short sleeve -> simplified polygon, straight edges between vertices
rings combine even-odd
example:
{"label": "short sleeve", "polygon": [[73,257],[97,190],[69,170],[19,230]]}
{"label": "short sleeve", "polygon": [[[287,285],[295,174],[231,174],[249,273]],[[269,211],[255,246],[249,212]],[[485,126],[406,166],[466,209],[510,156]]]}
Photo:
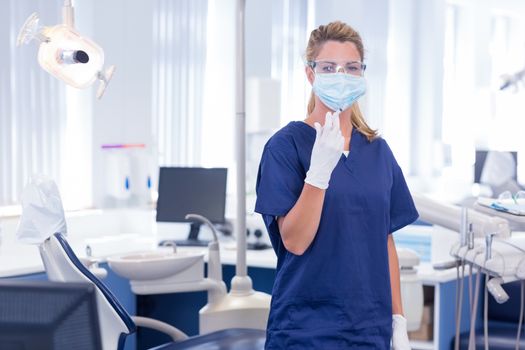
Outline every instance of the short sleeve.
{"label": "short sleeve", "polygon": [[419,215],[416,209],[411,195],[400,167],[394,157],[392,155],[392,163],[393,181],[391,190],[390,209],[390,228],[389,233],[392,233],[416,221]]}
{"label": "short sleeve", "polygon": [[274,216],[284,216],[295,204],[298,199],[304,185],[305,172],[299,160],[297,152],[293,146],[279,145],[274,143],[273,145],[267,145],[264,150],[259,167],[256,186],[257,199],[256,200],[255,211],[259,213]]}

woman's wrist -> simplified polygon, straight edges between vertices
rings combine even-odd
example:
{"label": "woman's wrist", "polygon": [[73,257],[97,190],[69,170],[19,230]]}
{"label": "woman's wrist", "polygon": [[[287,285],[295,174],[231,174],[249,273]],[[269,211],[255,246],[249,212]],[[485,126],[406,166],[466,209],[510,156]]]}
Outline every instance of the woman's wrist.
{"label": "woman's wrist", "polygon": [[399,302],[399,304],[395,302],[394,302],[392,306],[392,314],[395,315],[395,314],[404,316],[404,314],[402,306]]}
{"label": "woman's wrist", "polygon": [[305,182],[304,189],[306,189],[308,191],[312,191],[320,193],[322,193],[326,191],[326,189],[321,188],[311,184],[307,182]]}

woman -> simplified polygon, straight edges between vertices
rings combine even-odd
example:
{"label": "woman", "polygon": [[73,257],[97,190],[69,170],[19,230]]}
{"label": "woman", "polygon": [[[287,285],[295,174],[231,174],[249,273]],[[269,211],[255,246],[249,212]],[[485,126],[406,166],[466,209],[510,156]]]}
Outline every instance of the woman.
{"label": "woman", "polygon": [[400,168],[386,142],[367,125],[355,101],[365,93],[363,43],[358,33],[342,22],[333,22],[312,31],[306,52],[306,75],[313,88],[306,120],[290,123],[273,135],[264,148],[258,174],[256,212],[262,214],[278,259],[267,334],[266,349],[389,349],[391,337],[394,349],[409,349],[406,326],[401,303],[398,259],[391,233],[415,221],[418,215]]}

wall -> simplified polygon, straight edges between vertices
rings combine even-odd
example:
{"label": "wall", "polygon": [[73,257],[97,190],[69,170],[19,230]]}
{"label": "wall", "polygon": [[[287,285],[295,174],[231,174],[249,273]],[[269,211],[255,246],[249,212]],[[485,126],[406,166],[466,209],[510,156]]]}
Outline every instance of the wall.
{"label": "wall", "polygon": [[155,147],[152,125],[151,84],[152,68],[152,11],[153,7],[149,1],[133,1],[117,0],[106,1],[76,0],[75,5],[78,24],[83,21],[91,22],[92,38],[104,49],[106,66],[114,64],[117,69],[102,99],[97,101],[94,96],[96,88],[92,88],[92,105],[83,104],[88,108],[92,107],[92,123],[93,197],[95,206],[100,205],[103,199],[104,181],[101,171],[104,166],[104,157],[100,148],[101,144],[114,143],[144,143],[149,147]]}
{"label": "wall", "polygon": [[[308,0],[308,8],[314,11],[307,14],[309,30],[334,20],[342,20],[355,27],[361,34],[365,42],[366,54],[368,90],[361,103],[366,118],[387,140],[406,174],[432,178],[442,172],[443,131],[443,76],[446,70],[443,65],[446,0],[353,0]],[[117,64],[117,70],[103,100],[93,102],[93,145],[93,192],[96,205],[101,203],[103,184],[99,176],[103,161],[100,144],[114,142],[142,142],[154,147],[151,92],[151,28],[152,6],[149,1],[128,1],[122,0],[100,1],[77,0],[79,24],[87,14],[90,18],[94,39],[105,49],[107,62]],[[204,166],[227,166],[234,170],[234,149],[233,138],[235,105],[234,86],[235,59],[234,54],[234,22],[229,18],[234,12],[234,0],[210,0],[210,11],[215,14],[215,22],[209,23],[208,34],[209,38],[207,75],[203,121],[201,159]],[[272,74],[272,33],[271,26],[282,7],[277,1],[247,0],[246,11],[246,77],[270,78]],[[517,0],[485,0],[481,1],[457,0],[470,8],[478,8],[466,25],[472,36],[472,53],[462,59],[472,61],[472,67],[466,74],[475,78],[473,89],[488,88],[486,70],[488,55],[487,38],[492,8],[525,14],[525,2]],[[492,132],[481,122],[473,131],[483,139]],[[234,172],[230,171],[230,191],[233,189]],[[462,119],[462,125],[472,125],[471,119]],[[473,96],[485,96],[479,90],[472,92]],[[479,104],[479,109],[488,104]]]}
{"label": "wall", "polygon": [[[152,5],[147,1],[132,1],[118,0],[89,2],[85,0],[77,0],[77,18],[91,25],[93,39],[104,48],[107,64],[115,64],[117,69],[103,99],[92,103],[93,112],[92,131],[93,184],[94,202],[96,206],[103,203],[104,182],[100,175],[105,161],[100,146],[105,143],[143,143],[156,147],[153,137],[151,89],[152,65],[151,32]],[[206,83],[203,128],[202,163],[207,166],[230,166],[233,171],[234,159],[233,144],[234,92],[234,41],[229,37],[234,35],[234,27],[227,18],[234,10],[234,1],[210,1],[210,11],[215,13],[216,22],[211,22],[207,32],[210,37],[208,56],[217,58],[209,61],[206,76],[214,76]],[[340,7],[348,7],[348,3],[340,0],[323,1],[317,0],[309,7],[315,10],[315,26],[336,19],[348,22],[361,31],[367,47],[367,59],[370,69],[367,73],[369,91],[363,102],[365,112],[373,126],[382,125],[384,107],[381,102],[385,94],[386,48],[388,17],[388,0],[355,1],[351,10],[341,15]],[[279,3],[256,0],[248,0],[246,6],[246,77],[270,78],[272,67],[272,31],[271,26],[282,7]],[[229,185],[231,190],[234,178],[232,170]],[[215,147],[220,143],[224,147]]]}

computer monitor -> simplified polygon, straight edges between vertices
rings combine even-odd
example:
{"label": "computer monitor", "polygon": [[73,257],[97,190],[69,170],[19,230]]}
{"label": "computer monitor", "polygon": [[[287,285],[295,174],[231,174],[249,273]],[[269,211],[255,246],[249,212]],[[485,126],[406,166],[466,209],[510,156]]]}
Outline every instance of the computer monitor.
{"label": "computer monitor", "polygon": [[[227,177],[227,168],[164,167],[160,167],[159,179],[156,222],[189,222],[185,218],[187,214],[198,214],[208,218],[213,224],[220,224],[225,222],[226,189]],[[192,223],[187,240],[174,241],[179,245],[195,245],[199,246],[208,245],[207,241],[198,240],[200,223]]]}
{"label": "computer monitor", "polygon": [[85,283],[67,283],[43,281],[31,281],[9,280],[0,280],[0,348],[4,350],[20,350],[39,349],[44,350],[79,349],[102,349],[96,301],[95,287],[91,284]]}
{"label": "computer monitor", "polygon": [[[476,150],[475,155],[474,178],[474,183],[481,183],[481,178],[487,157],[490,150]],[[513,151],[509,152],[514,160],[515,164],[518,162],[518,156],[517,152]],[[517,181],[517,165],[514,170],[514,174],[512,178],[513,180]]]}

